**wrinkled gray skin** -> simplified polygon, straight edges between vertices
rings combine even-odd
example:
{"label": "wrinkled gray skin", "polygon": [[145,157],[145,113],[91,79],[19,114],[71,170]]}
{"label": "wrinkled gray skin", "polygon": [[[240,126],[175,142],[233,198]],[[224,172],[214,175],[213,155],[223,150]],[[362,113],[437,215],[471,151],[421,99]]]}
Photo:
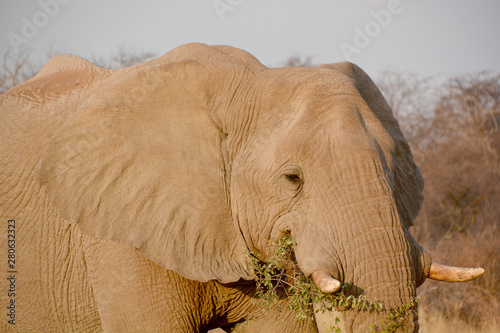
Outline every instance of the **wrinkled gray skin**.
{"label": "wrinkled gray skin", "polygon": [[[367,75],[352,63],[342,63],[311,68],[267,69],[248,53],[231,47],[188,43],[151,62],[116,71],[106,71],[74,57],[55,57],[32,79],[1,95],[1,219],[17,218],[19,243],[19,307],[18,330],[67,331],[199,331],[248,319],[254,287],[252,277],[243,252],[252,249],[264,262],[266,245],[289,233],[297,240],[296,255],[301,270],[308,276],[321,269],[341,281],[354,283],[350,293],[375,298],[392,307],[408,303],[429,271],[430,260],[408,231],[421,206],[423,182],[409,148],[388,105]],[[249,331],[284,332],[317,330],[311,322],[297,322],[287,309],[277,325],[275,308],[243,327]],[[343,311],[340,318],[348,331],[367,332],[370,323],[380,323],[381,315]],[[416,308],[400,329],[409,332],[418,331]],[[2,283],[2,305],[6,301]]]}

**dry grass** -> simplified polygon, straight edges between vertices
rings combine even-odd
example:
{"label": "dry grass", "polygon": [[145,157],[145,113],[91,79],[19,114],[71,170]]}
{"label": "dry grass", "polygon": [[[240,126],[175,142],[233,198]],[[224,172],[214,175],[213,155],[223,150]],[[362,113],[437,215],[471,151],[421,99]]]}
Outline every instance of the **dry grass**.
{"label": "dry grass", "polygon": [[490,323],[486,325],[479,329],[464,324],[458,321],[449,320],[439,314],[433,314],[427,310],[420,310],[419,313],[420,318],[419,320],[420,328],[419,332],[424,333],[496,333],[500,332],[500,326],[496,323]]}

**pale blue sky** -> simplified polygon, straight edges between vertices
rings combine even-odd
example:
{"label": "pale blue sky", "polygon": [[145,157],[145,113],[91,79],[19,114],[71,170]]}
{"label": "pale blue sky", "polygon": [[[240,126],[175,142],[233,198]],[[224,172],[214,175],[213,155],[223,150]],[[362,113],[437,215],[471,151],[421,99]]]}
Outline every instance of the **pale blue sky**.
{"label": "pale blue sky", "polygon": [[[341,44],[348,50],[357,49],[349,58],[375,77],[383,69],[415,72],[423,75],[440,74],[452,75],[460,73],[493,70],[500,72],[500,0],[314,0],[310,1],[288,0],[193,0],[187,1],[116,0],[0,0],[0,53],[13,46],[9,38],[20,47],[30,48],[40,62],[51,44],[58,50],[88,58],[92,54],[106,57],[120,44],[155,52],[160,55],[177,46],[189,42],[232,45],[247,50],[268,66],[281,66],[289,56],[295,54],[312,56],[315,63],[328,63],[346,60],[347,53],[341,51]],[[25,26],[31,24],[38,30],[34,32]],[[358,32],[369,33],[368,40]],[[373,13],[379,16],[379,23]]]}

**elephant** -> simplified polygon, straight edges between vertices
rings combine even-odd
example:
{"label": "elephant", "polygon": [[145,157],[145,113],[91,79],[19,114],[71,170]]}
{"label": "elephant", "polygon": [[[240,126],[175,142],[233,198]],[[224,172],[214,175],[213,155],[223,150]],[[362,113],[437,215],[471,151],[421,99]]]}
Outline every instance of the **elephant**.
{"label": "elephant", "polygon": [[[107,70],[74,56],[55,56],[35,76],[1,95],[0,212],[2,224],[15,223],[15,241],[6,233],[2,233],[2,253],[15,249],[15,296],[8,296],[9,284],[2,278],[1,305],[15,302],[14,323],[3,321],[3,331],[154,332],[204,332],[220,326],[227,331],[239,324],[242,331],[289,332],[318,332],[318,327],[312,319],[297,321],[286,296],[266,310],[255,299],[255,274],[245,253],[252,252],[262,263],[267,261],[266,247],[289,234],[295,241],[295,258],[303,275],[310,278],[325,293],[337,293],[344,283],[351,283],[350,295],[376,299],[391,307],[406,304],[416,295],[416,288],[428,278],[446,281],[468,281],[484,273],[482,268],[460,268],[433,263],[429,254],[415,241],[409,230],[421,207],[423,181],[410,149],[391,110],[372,80],[358,66],[347,62],[323,65],[316,68],[267,68],[248,52],[227,46],[192,43],[181,46],[150,62],[115,70]],[[381,319],[379,313],[336,310],[347,332],[364,332]],[[418,331],[418,311],[413,307],[398,330],[408,332]]]}

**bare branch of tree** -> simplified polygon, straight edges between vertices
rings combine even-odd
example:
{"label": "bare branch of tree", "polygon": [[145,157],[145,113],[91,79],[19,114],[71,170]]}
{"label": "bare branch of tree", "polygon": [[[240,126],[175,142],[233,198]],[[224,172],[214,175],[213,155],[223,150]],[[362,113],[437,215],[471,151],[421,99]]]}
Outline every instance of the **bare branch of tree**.
{"label": "bare branch of tree", "polygon": [[29,56],[30,56],[29,52],[25,50],[21,50],[19,53],[15,53],[9,50],[4,53],[0,67],[2,70],[0,76],[0,93],[4,92],[18,84],[34,76],[35,72],[35,66],[30,63]]}
{"label": "bare branch of tree", "polygon": [[92,56],[91,59],[92,62],[102,67],[110,69],[115,69],[127,67],[131,66],[153,59],[156,55],[154,52],[144,51],[134,47],[127,46],[122,44],[118,46],[115,53],[108,57],[101,57]]}
{"label": "bare branch of tree", "polygon": [[298,55],[296,54],[289,57],[285,63],[284,66],[289,67],[315,67],[315,66],[312,61],[313,57],[311,56],[304,56]]}

